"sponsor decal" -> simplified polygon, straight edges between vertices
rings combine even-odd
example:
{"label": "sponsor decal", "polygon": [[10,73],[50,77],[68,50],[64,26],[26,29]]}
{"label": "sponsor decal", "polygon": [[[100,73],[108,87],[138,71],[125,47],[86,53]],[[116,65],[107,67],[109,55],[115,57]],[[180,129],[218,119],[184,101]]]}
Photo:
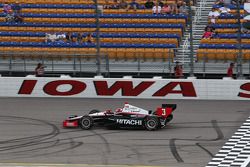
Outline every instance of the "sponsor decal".
{"label": "sponsor decal", "polygon": [[142,125],[142,120],[136,120],[122,119],[118,119],[115,121],[119,124],[128,125]]}

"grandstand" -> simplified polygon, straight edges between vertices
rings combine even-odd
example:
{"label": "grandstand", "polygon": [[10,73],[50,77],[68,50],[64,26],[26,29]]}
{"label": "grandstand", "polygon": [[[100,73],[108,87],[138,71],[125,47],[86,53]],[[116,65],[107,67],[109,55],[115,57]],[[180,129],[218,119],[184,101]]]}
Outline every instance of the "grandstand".
{"label": "grandstand", "polygon": [[[152,14],[152,9],[144,8],[145,0],[136,0],[139,4],[138,9],[122,9],[115,7],[115,1],[110,1],[110,8],[103,8],[106,4],[106,0],[97,0],[97,2],[90,0],[19,0],[18,2],[22,8],[20,16],[24,19],[20,22],[12,21],[6,21],[6,12],[3,10],[0,14],[0,71],[5,75],[12,75],[16,72],[24,72],[28,74],[32,73],[37,63],[42,62],[47,66],[46,73],[69,73],[74,75],[85,73],[127,73],[140,75],[146,73],[150,73],[164,75],[167,73],[170,77],[172,74],[175,60],[184,63],[184,72],[188,74],[191,66],[194,64],[194,72],[203,75],[213,73],[225,73],[229,61],[236,61],[238,49],[237,46],[237,11],[234,5],[231,5],[231,15],[221,15],[214,26],[217,33],[216,38],[210,39],[201,39],[200,35],[204,31],[203,28],[208,24],[206,12],[212,8],[213,0],[208,3],[209,0],[198,0],[195,4],[191,4],[195,12],[164,14]],[[242,34],[242,47],[244,62],[244,73],[249,75],[249,63],[246,62],[250,57],[248,52],[249,46],[249,34]],[[195,44],[193,53],[188,52],[190,48],[189,42],[190,20],[192,20]],[[16,3],[16,0],[0,0],[0,8],[3,9],[7,2],[11,5]],[[47,34],[54,36],[60,35],[62,37],[48,42],[46,39]],[[162,3],[175,6],[176,0],[164,0]],[[91,34],[94,39],[91,43],[85,41],[87,34]],[[73,40],[69,41],[65,39],[69,32]],[[194,56],[194,63],[190,62],[190,56]],[[81,41],[77,40],[79,33]],[[199,27],[198,22],[203,24]],[[208,10],[201,10],[205,7]],[[130,4],[131,0],[126,1]],[[196,35],[197,30],[200,34]]]}

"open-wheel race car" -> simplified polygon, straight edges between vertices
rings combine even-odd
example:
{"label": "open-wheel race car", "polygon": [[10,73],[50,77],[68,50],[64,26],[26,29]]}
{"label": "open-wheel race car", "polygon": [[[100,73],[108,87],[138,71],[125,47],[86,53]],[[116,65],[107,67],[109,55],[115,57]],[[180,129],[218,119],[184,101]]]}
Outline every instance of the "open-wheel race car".
{"label": "open-wheel race car", "polygon": [[167,123],[173,119],[173,115],[172,113],[176,108],[176,104],[162,104],[162,106],[155,109],[155,111],[147,110],[125,103],[123,108],[117,108],[114,112],[110,110],[101,111],[97,110],[93,110],[89,112],[89,114],[81,116],[74,115],[70,117],[63,121],[63,127],[67,128],[78,127],[87,130],[91,128],[95,125],[99,125],[110,128],[143,128],[149,130],[156,130],[165,127]]}

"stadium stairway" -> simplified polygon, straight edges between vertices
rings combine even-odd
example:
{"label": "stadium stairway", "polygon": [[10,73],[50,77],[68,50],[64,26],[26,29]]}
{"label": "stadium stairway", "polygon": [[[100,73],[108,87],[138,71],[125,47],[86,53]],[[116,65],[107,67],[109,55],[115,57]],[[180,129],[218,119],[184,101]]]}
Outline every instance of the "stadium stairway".
{"label": "stadium stairway", "polygon": [[[197,3],[195,7],[192,7],[193,13],[192,25],[193,37],[193,41],[194,51],[193,49],[194,55],[194,60],[196,60],[196,53],[199,47],[202,36],[204,32],[205,27],[207,26],[208,18],[208,13],[210,12],[215,0],[197,0]],[[184,33],[184,36],[179,48],[176,52],[176,56],[175,61],[178,61],[184,64],[186,63],[190,63],[190,33],[189,35],[190,30],[189,23]]]}

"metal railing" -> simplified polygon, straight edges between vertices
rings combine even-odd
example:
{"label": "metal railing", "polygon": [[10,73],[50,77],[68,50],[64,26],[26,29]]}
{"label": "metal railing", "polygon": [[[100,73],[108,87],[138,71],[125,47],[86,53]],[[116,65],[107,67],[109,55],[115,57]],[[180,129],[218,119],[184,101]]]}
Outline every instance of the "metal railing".
{"label": "metal railing", "polygon": [[[45,70],[47,74],[69,74],[73,76],[84,76],[84,74],[90,74],[97,75],[100,68],[100,74],[108,77],[112,74],[124,74],[128,75],[132,74],[139,77],[149,73],[153,75],[161,75],[165,77],[173,77],[174,73],[175,62],[173,60],[177,50],[169,50],[169,53],[160,54],[158,53],[150,55],[138,52],[134,54],[134,58],[128,55],[117,55],[117,58],[109,59],[109,55],[101,53],[100,56],[100,60],[99,69],[96,60],[96,54],[84,54],[74,53],[70,54],[37,52],[33,53],[17,52],[0,52],[0,72],[6,75],[13,76],[17,72],[27,74],[34,74],[34,70],[38,62],[42,63],[46,66]],[[198,52],[197,62],[194,63],[194,74],[205,78],[207,75],[214,74],[226,75],[227,69],[232,61],[236,63],[234,73],[237,74],[237,53],[233,53],[203,52]],[[243,62],[242,67],[244,76],[250,77],[250,52],[243,52]],[[183,73],[188,77],[191,69],[189,64],[183,64]]]}

